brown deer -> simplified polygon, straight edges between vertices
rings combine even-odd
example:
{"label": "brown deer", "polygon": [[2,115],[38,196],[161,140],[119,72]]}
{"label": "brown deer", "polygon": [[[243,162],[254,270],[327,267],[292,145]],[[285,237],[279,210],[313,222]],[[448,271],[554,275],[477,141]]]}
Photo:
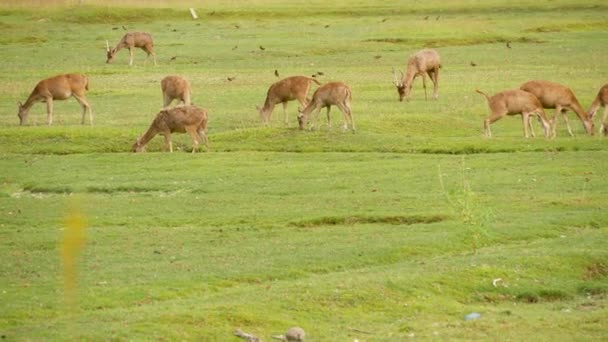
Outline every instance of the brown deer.
{"label": "brown deer", "polygon": [[185,105],[191,105],[191,87],[189,82],[185,79],[179,76],[170,75],[162,79],[161,84],[161,88],[163,95],[163,107],[166,108],[170,105],[173,100],[176,99],[181,102]]}
{"label": "brown deer", "polygon": [[[352,130],[355,133],[355,124],[353,119],[351,106],[352,92],[350,88],[345,84],[341,82],[330,82],[318,88],[313,95],[312,99],[304,109],[300,109],[300,112],[298,116],[299,128],[303,130],[308,121],[309,115],[314,111],[316,111],[315,120],[316,121],[320,111],[323,107],[327,107],[327,115],[328,127],[331,127],[330,116],[330,110],[332,105],[337,106],[342,112],[344,116],[344,122],[343,129],[348,130],[348,123],[350,122]],[[310,128],[314,127],[314,122]]]}
{"label": "brown deer", "polygon": [[208,112],[195,106],[180,106],[169,109],[163,109],[158,113],[147,131],[140,137],[136,141],[132,147],[132,152],[141,152],[145,151],[145,145],[154,137],[158,134],[163,135],[165,139],[165,148],[168,148],[170,152],[173,152],[171,133],[175,132],[184,133],[189,133],[193,141],[193,147],[192,154],[198,150],[199,142],[199,136],[203,141],[207,150],[209,149],[208,140],[206,133],[208,121]]}
{"label": "brown deer", "polygon": [[608,135],[608,84],[605,84],[599,91],[596,97],[592,103],[588,113],[590,120],[592,120],[601,106],[604,106],[604,111],[599,132],[605,134],[603,135]]}
{"label": "brown deer", "polygon": [[566,123],[569,135],[574,136],[566,114],[567,110],[571,110],[575,112],[583,124],[584,128],[589,135],[593,135],[593,122],[588,116],[576,98],[572,90],[565,86],[554,82],[539,80],[534,80],[525,83],[519,88],[536,96],[540,101],[543,107],[548,109],[555,108],[556,110],[552,120],[553,126],[552,136],[556,135],[555,131],[557,124],[557,116],[561,113],[562,117]]}
{"label": "brown deer", "polygon": [[287,106],[287,102],[294,100],[298,100],[301,106],[304,107],[308,104],[307,97],[311,84],[311,81],[316,83],[317,85],[321,85],[318,81],[308,77],[302,76],[293,76],[284,79],[273,84],[269,87],[265,101],[262,108],[256,106],[264,123],[268,123],[275,105],[281,103],[283,104],[284,120],[285,124],[288,124]]}
{"label": "brown deer", "polygon": [[119,51],[124,48],[128,48],[130,56],[129,66],[132,66],[133,62],[133,48],[139,48],[143,50],[148,54],[144,63],[145,65],[150,55],[153,57],[154,65],[157,65],[154,50],[153,48],[154,44],[152,37],[149,33],[143,32],[130,32],[125,34],[119,42],[114,48],[110,49],[108,40],[106,40],[107,59],[106,63],[110,63],[114,58]]}
{"label": "brown deer", "polygon": [[521,114],[523,119],[524,135],[527,139],[529,137],[528,128],[530,115],[538,115],[539,120],[543,126],[545,137],[548,138],[551,128],[550,122],[547,118],[541,103],[535,96],[522,90],[517,89],[515,90],[508,90],[498,93],[491,97],[479,90],[475,91],[487,98],[491,112],[490,116],[484,120],[484,134],[487,138],[492,136],[490,126],[494,122],[502,118],[507,115],[512,115]]}
{"label": "brown deer", "polygon": [[438,99],[438,84],[439,70],[441,67],[440,57],[438,51],[431,49],[423,49],[413,55],[409,58],[405,75],[400,70],[401,76],[399,80],[393,68],[393,82],[397,89],[399,96],[399,101],[403,101],[404,97],[408,101],[414,79],[419,76],[422,76],[423,86],[425,93],[425,100],[427,100],[426,81],[427,73],[434,85],[433,99]]}
{"label": "brown deer", "polygon": [[50,126],[53,121],[53,100],[65,100],[73,96],[80,104],[83,108],[82,119],[81,123],[84,124],[86,112],[88,111],[90,125],[93,125],[93,115],[89,104],[84,95],[88,89],[89,82],[87,76],[80,74],[62,74],[40,81],[35,87],[24,104],[18,101],[18,116],[20,120],[20,125],[25,124],[30,108],[37,102],[46,102],[47,108],[47,122]]}

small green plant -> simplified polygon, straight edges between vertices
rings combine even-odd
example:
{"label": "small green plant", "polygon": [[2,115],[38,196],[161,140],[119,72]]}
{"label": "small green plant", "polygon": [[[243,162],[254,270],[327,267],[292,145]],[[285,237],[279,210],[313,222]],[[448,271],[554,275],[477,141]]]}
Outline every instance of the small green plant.
{"label": "small green plant", "polygon": [[441,190],[446,200],[466,227],[466,232],[464,239],[469,242],[474,253],[480,248],[484,246],[489,237],[487,226],[492,223],[494,216],[491,208],[481,203],[477,194],[471,189],[471,185],[466,175],[467,168],[465,160],[466,156],[462,155],[460,160],[459,177],[459,186],[453,191],[447,191],[443,178],[443,175],[440,164],[438,164],[438,176]]}

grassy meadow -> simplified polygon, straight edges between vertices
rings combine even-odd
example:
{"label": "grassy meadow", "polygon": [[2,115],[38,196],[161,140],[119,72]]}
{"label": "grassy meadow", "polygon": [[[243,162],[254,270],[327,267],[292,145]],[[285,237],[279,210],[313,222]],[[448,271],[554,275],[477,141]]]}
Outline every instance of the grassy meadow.
{"label": "grassy meadow", "polygon": [[[558,120],[557,139],[523,138],[521,117],[507,117],[492,125],[493,139],[483,138],[483,120],[490,113],[485,99],[473,91],[477,88],[492,94],[532,79],[548,79],[570,86],[586,109],[608,77],[608,5],[600,1],[549,0],[487,1],[277,1],[85,1],[82,6],[72,2],[3,1],[0,5],[0,258],[0,336],[5,341],[80,340],[162,340],[239,341],[231,334],[237,327],[267,341],[294,325],[305,329],[308,341],[497,340],[606,340],[608,308],[608,216],[605,209],[608,196],[608,138],[586,135],[578,118],[568,113],[576,137],[569,137],[562,120]],[[322,111],[319,130],[297,130],[297,104],[288,104],[289,124],[284,125],[281,105],[275,108],[270,125],[264,127],[254,106],[262,105],[269,85],[277,81],[275,70],[282,76],[322,74],[319,82],[342,81],[351,86],[357,133],[341,132],[342,114],[332,108],[332,128],[326,127]],[[129,148],[163,106],[159,80],[170,74],[182,75],[192,82],[194,103],[209,110],[210,152],[192,154],[189,136],[173,135],[175,153],[162,153],[162,137],[153,139],[146,153],[132,154]],[[25,100],[39,80],[68,71],[89,75],[94,126],[80,125],[81,108],[74,99],[54,102],[54,125],[46,126],[46,104],[34,104],[26,125],[19,126],[16,102]],[[423,47],[436,47],[442,58],[438,101],[425,101],[421,79],[416,79],[411,100],[400,103],[392,81],[391,68],[404,69],[408,56]],[[105,40],[115,45],[126,31],[148,31],[154,36],[158,65],[144,64],[145,52],[135,51],[134,66],[128,67],[128,51],[121,51],[113,63],[105,64]],[[188,8],[195,7],[200,19],[192,20]],[[469,313],[480,313],[479,319],[464,320]]]}

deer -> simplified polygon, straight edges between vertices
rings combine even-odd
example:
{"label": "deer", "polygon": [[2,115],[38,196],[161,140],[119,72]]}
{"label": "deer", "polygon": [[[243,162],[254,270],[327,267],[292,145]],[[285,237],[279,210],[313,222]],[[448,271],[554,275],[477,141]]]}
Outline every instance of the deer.
{"label": "deer", "polygon": [[429,76],[434,85],[433,99],[438,99],[438,85],[439,69],[441,68],[440,55],[435,49],[424,49],[417,52],[408,59],[407,68],[405,75],[400,71],[401,76],[399,79],[393,67],[393,82],[397,89],[399,96],[399,101],[403,101],[405,99],[409,102],[409,97],[412,87],[413,82],[416,77],[421,76],[423,81],[423,86],[425,93],[425,101],[428,100],[426,86],[426,76]]}
{"label": "deer", "polygon": [[264,123],[268,123],[273,110],[276,104],[282,103],[284,115],[284,123],[288,125],[287,105],[289,101],[298,100],[301,106],[305,107],[308,103],[307,96],[312,82],[314,82],[318,85],[322,85],[317,80],[303,76],[292,76],[279,81],[273,84],[269,87],[263,107],[256,106],[257,109]]}
{"label": "deer", "polygon": [[555,131],[557,123],[557,117],[560,112],[563,119],[566,123],[568,132],[570,136],[574,136],[566,114],[567,110],[571,110],[575,112],[583,124],[584,128],[589,135],[594,135],[593,122],[589,117],[580,104],[571,89],[558,83],[541,80],[532,80],[521,85],[520,89],[530,93],[537,97],[544,108],[549,109],[555,108],[555,113],[552,120],[553,124],[553,128],[552,136],[556,135]]}
{"label": "deer", "polygon": [[208,139],[206,135],[208,120],[208,111],[194,106],[179,106],[173,108],[161,110],[157,115],[146,132],[136,140],[132,147],[132,152],[143,152],[147,143],[158,134],[163,135],[165,139],[165,149],[169,148],[169,152],[173,152],[173,147],[171,137],[171,133],[189,133],[193,141],[193,146],[192,153],[197,152],[199,145],[199,138],[201,138],[208,152],[209,148]]}
{"label": "deer", "polygon": [[605,133],[603,135],[608,135],[608,84],[605,84],[599,91],[596,97],[592,103],[587,113],[591,121],[592,120],[601,106],[604,106],[604,111],[599,132],[599,134]]}
{"label": "deer", "polygon": [[148,54],[144,63],[146,64],[150,55],[152,55],[155,67],[157,65],[154,50],[153,48],[154,44],[152,37],[149,33],[143,32],[130,32],[125,34],[119,42],[114,48],[110,49],[109,43],[106,39],[107,62],[105,63],[110,63],[114,58],[119,51],[124,48],[128,48],[130,56],[129,66],[132,66],[133,62],[133,48],[139,48],[143,50]]}
{"label": "deer", "polygon": [[[323,107],[327,107],[327,115],[328,127],[331,128],[330,115],[330,110],[332,105],[337,106],[344,115],[344,122],[343,129],[348,131],[348,124],[350,123],[353,134],[355,131],[355,124],[353,118],[351,106],[352,92],[350,88],[345,84],[341,82],[330,82],[320,87],[315,91],[311,100],[304,109],[299,108],[298,120],[300,129],[304,129],[308,121],[308,117],[312,112],[316,111],[315,120],[317,119],[320,111]],[[314,127],[314,122],[310,128]]]}
{"label": "deer", "polygon": [[172,101],[175,99],[182,102],[185,105],[191,105],[191,87],[189,82],[185,79],[179,76],[171,75],[166,77],[161,80],[161,88],[163,96],[163,107],[168,108]]}
{"label": "deer", "polygon": [[[538,99],[533,94],[519,89],[511,90],[506,90],[498,93],[491,97],[478,89],[475,91],[484,96],[487,100],[491,113],[489,117],[484,120],[484,134],[487,138],[492,136],[490,126],[491,124],[507,115],[513,115],[522,114],[525,139],[529,137],[528,127],[530,116],[537,115],[544,128],[544,135],[548,139],[551,129],[551,121],[547,118],[542,105]],[[531,133],[535,136],[534,132]]]}
{"label": "deer", "polygon": [[52,126],[53,118],[53,108],[54,100],[66,100],[71,97],[74,97],[82,107],[83,111],[81,124],[85,124],[85,118],[87,111],[89,114],[89,123],[93,126],[93,115],[89,104],[85,96],[86,91],[89,89],[89,81],[87,75],[73,73],[71,74],[63,74],[39,81],[25,102],[25,103],[18,102],[18,116],[20,120],[20,126],[26,122],[30,108],[37,102],[46,102],[47,108],[47,124]]}

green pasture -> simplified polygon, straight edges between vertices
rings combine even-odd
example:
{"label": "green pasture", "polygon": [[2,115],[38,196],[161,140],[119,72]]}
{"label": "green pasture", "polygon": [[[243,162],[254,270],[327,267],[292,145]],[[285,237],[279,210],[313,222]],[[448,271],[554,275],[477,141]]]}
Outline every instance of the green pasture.
{"label": "green pasture", "polygon": [[[576,136],[570,138],[561,119],[554,139],[535,138],[523,139],[521,117],[506,117],[492,125],[493,139],[482,137],[483,120],[489,112],[485,99],[473,90],[495,93],[533,79],[552,80],[570,86],[586,109],[608,77],[608,5],[600,1],[350,1],[119,1],[84,0],[84,6],[56,0],[38,8],[36,1],[0,3],[0,258],[0,337],[6,341],[95,340],[156,340],[239,341],[231,334],[237,327],[267,341],[294,325],[305,329],[308,341],[499,340],[606,340],[608,336],[608,216],[605,209],[608,196],[608,138],[586,135],[578,118],[568,113]],[[262,105],[269,85],[277,81],[275,70],[282,76],[322,74],[320,82],[343,81],[353,88],[353,110],[357,133],[341,132],[342,114],[334,107],[331,128],[326,127],[324,110],[319,117],[320,128],[312,131],[296,129],[297,104],[288,104],[289,124],[284,126],[281,105],[275,108],[270,125],[263,126],[254,106]],[[174,134],[175,153],[162,153],[162,137],[153,139],[147,153],[133,154],[129,149],[163,105],[159,80],[170,74],[182,75],[192,82],[194,103],[210,111],[210,152],[192,154],[190,137]],[[67,71],[88,74],[95,125],[80,125],[81,110],[75,99],[55,102],[54,125],[47,127],[45,103],[32,107],[26,126],[18,126],[17,101],[24,101],[39,80]],[[404,69],[408,56],[423,47],[435,47],[443,57],[438,101],[425,101],[420,78],[416,80],[411,101],[400,103],[392,82],[391,68]],[[128,52],[123,50],[112,64],[105,64],[105,40],[115,45],[126,31],[148,31],[154,36],[158,66],[144,65],[145,53],[136,50],[134,66],[128,67]],[[70,245],[74,222],[83,222],[83,249]],[[64,246],[72,246],[77,272],[72,280]],[[192,20],[188,8],[195,7],[200,19]],[[464,320],[472,312],[482,315],[476,320]]]}

